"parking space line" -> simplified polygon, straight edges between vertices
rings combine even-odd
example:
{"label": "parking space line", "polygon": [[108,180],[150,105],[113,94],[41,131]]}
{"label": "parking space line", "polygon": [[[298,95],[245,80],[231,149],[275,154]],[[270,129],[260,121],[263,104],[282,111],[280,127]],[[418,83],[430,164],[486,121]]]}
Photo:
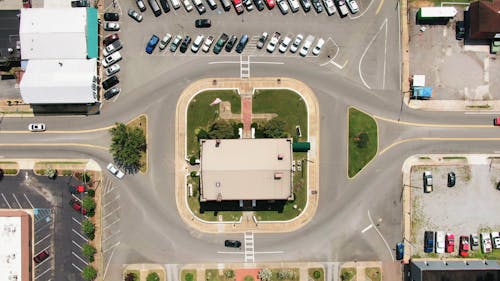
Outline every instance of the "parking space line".
{"label": "parking space line", "polygon": [[41,230],[42,230],[49,225],[51,224],[46,223],[48,224],[46,224],[39,228],[35,231],[35,235]]}
{"label": "parking space line", "polygon": [[81,226],[82,225],[78,220],[73,217],[72,216],[72,220]]}
{"label": "parking space line", "polygon": [[109,248],[104,250],[103,253],[105,253],[110,250],[113,249],[119,245],[120,245],[120,241],[116,243]]}
{"label": "parking space line", "polygon": [[[36,278],[39,278],[48,272],[52,270],[51,266],[50,268],[49,268],[45,271],[43,273],[36,275]],[[42,264],[41,262],[39,265]]]}
{"label": "parking space line", "polygon": [[103,219],[103,220],[108,217],[115,212],[115,211],[120,210],[121,207],[117,207],[119,208],[116,208],[109,213],[101,219]]}
{"label": "parking space line", "polygon": [[84,260],[80,257],[74,252],[72,250],[72,255],[76,257],[78,259],[83,263],[86,265],[88,265],[88,262]]}
{"label": "parking space line", "polygon": [[13,192],[12,195],[14,198],[20,209],[22,209],[23,208],[19,201]]}
{"label": "parking space line", "polygon": [[73,244],[81,249],[82,249],[82,246],[81,246],[73,240],[72,241]]}
{"label": "parking space line", "polygon": [[1,195],[8,207],[11,208],[11,206],[7,200],[3,193],[1,193]]}
{"label": "parking space line", "polygon": [[41,239],[35,243],[35,246],[39,244],[39,243],[43,241],[50,236],[52,235],[50,234],[48,234],[48,235]]}
{"label": "parking space line", "polygon": [[108,237],[107,238],[102,240],[102,244],[103,243],[108,240],[112,238],[118,234],[120,234],[120,230],[118,230],[118,231],[112,234]]}
{"label": "parking space line", "polygon": [[51,259],[52,257],[49,256],[49,257],[40,263],[38,264],[36,264],[35,269],[37,268]]}
{"label": "parking space line", "polygon": [[73,263],[72,264],[73,268],[74,267],[81,272],[84,270],[81,269]]}
{"label": "parking space line", "polygon": [[24,192],[23,194],[24,196],[27,202],[28,202],[32,209],[34,209],[34,207],[30,200],[28,198],[26,194]]}
{"label": "parking space line", "polygon": [[71,230],[81,238],[87,242],[88,242],[88,239],[83,236],[78,232],[74,229]]}
{"label": "parking space line", "polygon": [[81,202],[82,200],[74,194],[72,194],[72,197],[78,201]]}
{"label": "parking space line", "polygon": [[105,208],[110,204],[114,202],[121,197],[120,196],[119,194],[118,196],[117,196],[111,200],[111,201],[107,203],[102,206],[103,210]]}
{"label": "parking space line", "polygon": [[37,223],[36,221],[35,225],[40,222],[46,222],[48,221],[44,220],[52,215],[50,212],[49,214],[41,218],[38,218]]}
{"label": "parking space line", "polygon": [[103,229],[104,230],[105,230],[114,224],[120,221],[120,219],[118,219],[116,220],[110,224],[105,226]]}

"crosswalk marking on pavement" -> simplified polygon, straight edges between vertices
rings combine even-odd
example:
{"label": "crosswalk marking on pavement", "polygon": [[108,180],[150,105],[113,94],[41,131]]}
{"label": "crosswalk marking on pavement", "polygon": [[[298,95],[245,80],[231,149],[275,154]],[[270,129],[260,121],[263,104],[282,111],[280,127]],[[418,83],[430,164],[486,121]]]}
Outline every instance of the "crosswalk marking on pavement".
{"label": "crosswalk marking on pavement", "polygon": [[244,238],[245,262],[255,262],[254,240],[254,236],[253,232],[245,232],[244,234]]}
{"label": "crosswalk marking on pavement", "polygon": [[247,56],[246,60],[243,60],[243,56],[241,54],[240,56],[240,76],[242,79],[245,78],[250,78],[250,58],[251,57]]}

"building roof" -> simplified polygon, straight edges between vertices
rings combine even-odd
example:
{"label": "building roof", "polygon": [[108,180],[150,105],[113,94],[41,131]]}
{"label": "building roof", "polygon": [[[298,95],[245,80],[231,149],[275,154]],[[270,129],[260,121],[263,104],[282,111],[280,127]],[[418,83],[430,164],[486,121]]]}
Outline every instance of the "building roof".
{"label": "building roof", "polygon": [[291,165],[292,157],[292,139],[224,139],[222,140],[203,140],[201,144],[201,194],[200,201],[225,200],[284,200],[293,198]]}
{"label": "building roof", "polygon": [[26,281],[31,280],[30,266],[31,260],[31,252],[30,248],[31,234],[31,223],[30,216],[26,213],[22,211],[0,211],[0,281],[9,281],[13,280],[22,281]]}
{"label": "building roof", "polygon": [[7,57],[11,56],[8,51],[9,48],[13,49],[16,54],[17,52],[16,47],[20,39],[19,36],[19,25],[20,21],[19,18],[20,10],[0,10],[0,58]]}
{"label": "building roof", "polygon": [[477,1],[470,4],[469,12],[470,16],[470,39],[487,39],[500,38],[500,1],[498,0],[493,2],[487,1]]}
{"label": "building roof", "polygon": [[453,7],[424,7],[420,8],[420,16],[425,18],[430,17],[428,18],[445,17],[451,18],[453,17],[457,14],[457,10]]}
{"label": "building roof", "polygon": [[86,25],[87,27],[87,9],[69,8],[30,8],[28,9],[21,9],[21,19],[19,32],[21,41],[21,59],[85,59],[87,56]]}
{"label": "building roof", "polygon": [[99,45],[98,38],[98,31],[99,27],[98,18],[98,10],[94,8],[86,8],[87,12],[87,31],[88,29],[87,36],[87,57],[90,58],[97,58],[99,57],[98,50]]}
{"label": "building roof", "polygon": [[27,64],[27,68],[20,84],[20,89],[23,100],[27,103],[34,104],[68,104],[95,103],[97,100],[97,95],[95,91],[95,78],[97,75],[97,63],[96,59],[91,59],[87,60],[29,60]]}

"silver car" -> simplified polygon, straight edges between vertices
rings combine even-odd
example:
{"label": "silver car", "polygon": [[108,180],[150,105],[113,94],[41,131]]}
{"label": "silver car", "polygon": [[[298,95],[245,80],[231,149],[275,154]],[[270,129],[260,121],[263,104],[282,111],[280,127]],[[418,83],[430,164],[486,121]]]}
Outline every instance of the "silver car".
{"label": "silver car", "polygon": [[279,3],[278,4],[279,8],[283,15],[287,14],[289,10],[289,7],[287,2],[285,1],[287,0],[281,0],[277,2]]}
{"label": "silver car", "polygon": [[335,4],[334,6],[333,0],[323,0],[324,5],[326,9],[327,14],[330,16],[334,14],[336,9],[335,8]]}
{"label": "silver car", "polygon": [[162,39],[159,44],[159,47],[160,51],[164,49],[165,49],[165,48],[168,44],[170,41],[172,37],[173,36],[169,33],[167,33]]}
{"label": "silver car", "polygon": [[298,49],[300,45],[301,44],[303,39],[303,35],[302,34],[298,34],[295,38],[295,39],[290,48],[290,52],[295,53]]}
{"label": "silver car", "polygon": [[143,18],[143,16],[136,11],[130,8],[128,11],[128,15],[132,18],[138,22],[141,22]]}

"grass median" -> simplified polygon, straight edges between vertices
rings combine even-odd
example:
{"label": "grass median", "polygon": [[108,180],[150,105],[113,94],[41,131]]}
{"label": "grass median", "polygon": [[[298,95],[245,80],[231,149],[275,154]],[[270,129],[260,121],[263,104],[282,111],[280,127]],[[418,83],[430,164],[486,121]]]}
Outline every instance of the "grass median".
{"label": "grass median", "polygon": [[[146,115],[143,114],[126,124],[127,126],[128,127],[133,128],[137,127],[141,128],[144,133],[144,136],[146,136],[146,142],[147,140],[147,120]],[[141,152],[140,157],[140,163],[139,170],[144,174],[147,170],[147,148],[145,151]]]}
{"label": "grass median", "polygon": [[378,146],[378,131],[376,122],[370,115],[351,107],[349,110],[349,118],[348,161],[348,177],[353,177],[369,163],[373,159],[377,152]]}

